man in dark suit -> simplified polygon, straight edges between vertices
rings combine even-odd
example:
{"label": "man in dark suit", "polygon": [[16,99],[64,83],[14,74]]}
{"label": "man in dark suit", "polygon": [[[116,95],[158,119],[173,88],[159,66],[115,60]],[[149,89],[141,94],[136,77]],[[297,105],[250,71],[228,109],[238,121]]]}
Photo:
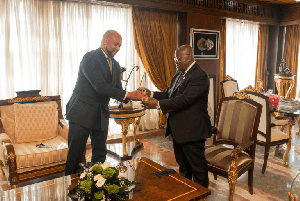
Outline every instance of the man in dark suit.
{"label": "man in dark suit", "polygon": [[207,165],[205,157],[205,139],[211,137],[211,127],[210,118],[207,111],[209,87],[209,79],[207,74],[194,60],[192,49],[190,45],[183,45],[176,50],[175,55],[175,61],[178,72],[174,75],[168,88],[163,92],[155,92],[150,95],[151,92],[146,89],[146,94],[147,94],[154,98],[150,98],[146,101],[143,101],[144,105],[149,108],[153,108],[157,106],[161,109],[164,114],[168,113],[166,136],[171,134],[173,138],[173,144],[176,161],[179,165],[179,171],[181,175],[207,188],[209,183]]}
{"label": "man in dark suit", "polygon": [[110,97],[119,101],[123,101],[126,99],[134,99],[132,100],[147,98],[141,91],[127,92],[122,89],[122,85],[120,79],[120,64],[113,58],[119,50],[122,44],[122,36],[117,32],[109,29],[103,36],[101,47],[85,54],[80,64],[77,81],[71,97],[67,104],[66,113],[66,117],[69,121],[69,125],[68,144],[69,148],[66,165],[65,174],[66,175],[72,174],[80,172],[79,162],[81,164],[84,151],[86,147],[86,143],[89,136],[91,137],[92,153],[91,162],[95,163],[97,162],[105,162],[107,152],[106,147],[106,142],[108,130],[109,118],[109,108],[108,106]]}

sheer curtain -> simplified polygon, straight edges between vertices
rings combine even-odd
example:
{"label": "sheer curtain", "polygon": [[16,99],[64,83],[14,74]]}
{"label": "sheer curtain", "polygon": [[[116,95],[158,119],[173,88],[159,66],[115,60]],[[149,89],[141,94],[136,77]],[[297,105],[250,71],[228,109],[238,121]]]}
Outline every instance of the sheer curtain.
{"label": "sheer curtain", "polygon": [[[0,99],[5,99],[15,97],[17,91],[40,89],[42,95],[61,95],[62,100],[63,112],[65,112],[65,106],[71,95],[76,82],[79,64],[84,54],[88,51],[96,49],[100,46],[102,36],[106,30],[113,29],[119,32],[123,38],[123,43],[119,52],[116,56],[116,60],[120,62],[120,65],[130,71],[133,65],[137,65],[141,68],[131,76],[127,90],[131,91],[137,88],[144,73],[143,67],[137,55],[134,47],[132,29],[132,7],[126,7],[80,3],[75,2],[24,0],[0,0],[0,92]],[[149,120],[149,125],[145,126],[147,129],[158,128],[157,124],[158,118],[155,110],[142,118]],[[143,85],[152,88],[152,85],[147,78]],[[113,122],[109,127],[114,127]]]}
{"label": "sheer curtain", "polygon": [[251,84],[254,88],[255,82],[255,74],[257,55],[258,31],[259,24],[255,22],[236,20],[230,19],[226,19],[226,75],[229,75],[238,81],[239,89],[242,89]]}

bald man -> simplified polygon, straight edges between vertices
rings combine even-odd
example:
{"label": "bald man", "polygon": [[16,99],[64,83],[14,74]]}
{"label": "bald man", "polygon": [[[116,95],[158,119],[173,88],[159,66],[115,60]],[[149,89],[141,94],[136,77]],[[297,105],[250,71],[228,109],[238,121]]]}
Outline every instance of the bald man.
{"label": "bald man", "polygon": [[108,130],[109,118],[109,109],[108,105],[111,97],[112,98],[122,102],[126,99],[138,100],[148,98],[141,91],[129,92],[123,91],[120,79],[120,65],[114,58],[122,44],[122,38],[120,34],[113,30],[108,30],[103,36],[100,48],[89,52],[85,54],[80,64],[77,81],[71,97],[66,108],[66,117],[69,121],[68,145],[69,149],[66,164],[65,175],[68,175],[81,172],[80,171],[79,163],[81,163],[83,158],[83,154],[85,150],[88,137],[91,136],[92,154],[91,162],[95,163],[99,162],[103,163],[105,161],[107,152],[106,147],[106,142]]}
{"label": "bald man", "polygon": [[[171,134],[173,138],[173,142],[174,152],[176,160],[179,165],[179,171],[181,175],[207,188],[209,183],[207,165],[204,153],[205,153],[205,139],[211,137],[211,127],[210,118],[207,111],[209,87],[209,79],[207,74],[194,60],[192,49],[190,45],[183,45],[176,49],[174,60],[178,71],[172,79],[170,84],[164,92],[156,92],[152,93],[153,98],[151,98],[147,101],[143,101],[144,105],[149,108],[153,108],[159,106],[164,114],[168,114],[166,136]],[[146,94],[150,94],[148,90]]]}

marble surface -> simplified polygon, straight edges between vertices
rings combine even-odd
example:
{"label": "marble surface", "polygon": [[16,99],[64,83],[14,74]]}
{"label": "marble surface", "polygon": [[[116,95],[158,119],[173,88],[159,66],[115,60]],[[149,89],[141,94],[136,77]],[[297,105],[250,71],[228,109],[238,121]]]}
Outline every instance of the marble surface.
{"label": "marble surface", "polygon": [[[248,190],[247,180],[248,175],[246,173],[239,178],[236,187],[236,191],[233,199],[238,201],[251,200],[267,201],[272,200],[288,200],[287,194],[289,191],[294,178],[300,171],[300,136],[296,135],[298,128],[297,124],[292,127],[292,147],[287,157],[287,161],[290,165],[287,167],[282,166],[282,156],[285,150],[286,146],[280,146],[276,152],[275,146],[271,148],[267,168],[265,174],[261,173],[263,162],[264,147],[257,145],[254,174],[254,193],[252,196]],[[137,152],[134,157],[146,157],[165,167],[173,169],[178,172],[178,166],[174,157],[172,143],[169,139],[164,137],[163,131],[160,131],[159,134],[150,133],[144,134],[141,132],[138,136],[145,146]],[[209,177],[210,181],[209,188],[212,192],[211,196],[207,197],[209,201],[223,201],[227,200],[228,190],[229,189],[227,179],[220,177],[216,180],[214,180],[213,175],[209,172]],[[3,191],[8,190],[9,186],[4,175],[0,171],[0,185]],[[57,177],[61,177],[64,174],[58,174],[50,177],[31,181],[26,183],[20,184],[24,186],[34,183],[39,182]],[[300,183],[300,178],[297,178],[292,191],[299,194]],[[88,148],[86,157],[90,161],[91,151]],[[121,142],[117,139],[110,141],[110,143],[117,143]],[[107,160],[113,162],[114,159],[108,157]],[[209,138],[206,143],[209,144],[212,142]],[[118,148],[118,143],[114,146]]]}

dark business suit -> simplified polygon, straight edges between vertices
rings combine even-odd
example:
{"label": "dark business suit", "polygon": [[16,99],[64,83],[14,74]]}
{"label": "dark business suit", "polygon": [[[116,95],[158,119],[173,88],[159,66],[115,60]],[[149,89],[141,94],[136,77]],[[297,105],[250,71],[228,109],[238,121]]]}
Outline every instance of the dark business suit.
{"label": "dark business suit", "polygon": [[163,92],[155,92],[153,97],[159,100],[159,104],[161,109],[164,114],[168,113],[166,136],[172,134],[175,157],[179,167],[180,174],[204,186],[208,187],[208,175],[207,166],[204,153],[205,139],[211,137],[211,125],[209,116],[207,110],[209,87],[209,79],[207,74],[196,62],[187,72],[179,86],[175,83],[178,82],[180,72],[177,72],[172,79],[168,88]]}
{"label": "dark business suit", "polygon": [[108,106],[110,97],[119,101],[123,101],[126,93],[122,88],[122,85],[120,79],[120,67],[118,62],[112,58],[112,73],[110,72],[110,68],[107,59],[100,48],[85,54],[80,64],[77,81],[71,97],[67,104],[66,113],[66,118],[70,121],[68,141],[69,149],[66,167],[66,175],[78,172],[79,170],[78,165],[82,160],[83,155],[88,137],[91,136],[92,144],[92,162],[104,162],[107,154],[105,143],[107,137],[109,118],[109,110]]}

